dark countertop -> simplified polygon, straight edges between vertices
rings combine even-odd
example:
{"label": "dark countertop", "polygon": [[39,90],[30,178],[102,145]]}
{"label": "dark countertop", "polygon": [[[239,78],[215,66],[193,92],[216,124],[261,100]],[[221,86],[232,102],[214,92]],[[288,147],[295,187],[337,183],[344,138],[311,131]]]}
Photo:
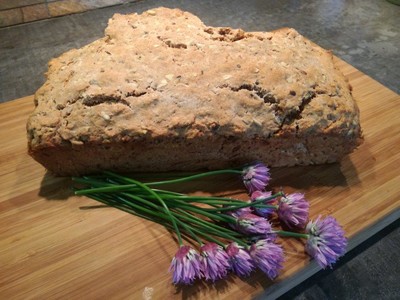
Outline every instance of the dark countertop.
{"label": "dark countertop", "polygon": [[[400,7],[385,1],[361,0],[346,1],[342,0],[328,1],[236,1],[198,1],[182,0],[166,1],[147,0],[94,10],[83,13],[29,23],[0,29],[0,102],[8,101],[34,93],[44,81],[48,61],[69,49],[80,47],[102,36],[108,20],[115,12],[123,13],[140,12],[157,6],[176,7],[192,12],[201,18],[204,23],[211,26],[226,26],[243,29],[247,31],[269,31],[283,27],[292,27],[311,40],[323,47],[332,50],[334,54],[394,91],[400,94],[400,24]],[[400,271],[400,222],[398,220],[350,252],[331,270],[321,271],[284,295],[281,299],[400,299],[399,275]]]}

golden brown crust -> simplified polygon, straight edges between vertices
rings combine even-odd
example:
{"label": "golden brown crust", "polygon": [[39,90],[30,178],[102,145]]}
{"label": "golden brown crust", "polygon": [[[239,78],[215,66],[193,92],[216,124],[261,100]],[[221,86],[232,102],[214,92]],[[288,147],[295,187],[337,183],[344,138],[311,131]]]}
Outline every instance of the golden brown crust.
{"label": "golden brown crust", "polygon": [[[129,163],[129,170],[151,171],[156,170],[213,168],[218,157],[227,164],[248,159],[263,160],[273,166],[320,163],[336,161],[354,149],[361,142],[358,109],[345,79],[334,66],[331,53],[313,44],[292,29],[288,28],[270,32],[245,32],[239,29],[208,27],[192,14],[175,9],[160,8],[137,15],[114,15],[110,21],[104,37],[80,49],[69,51],[50,62],[46,82],[35,94],[36,108],[27,125],[30,154],[48,168],[59,174],[92,172],[104,168],[112,168],[113,164],[96,162],[97,167],[90,169],[92,159],[84,151],[90,148],[96,155],[120,161],[121,166],[114,165],[114,169],[123,169],[123,159],[115,159],[103,146],[117,147],[123,156],[123,149],[140,153],[140,146],[154,157],[147,162]],[[341,144],[330,149],[331,154],[314,154],[308,141],[329,137]],[[181,154],[182,165],[175,159],[165,162],[169,157],[157,154],[168,151],[172,156],[189,149],[199,152],[195,156],[199,163],[190,163],[191,155]],[[223,151],[223,145],[236,146],[254,142],[259,149],[252,148],[230,155]],[[292,144],[292,149],[275,149],[276,153],[261,155],[274,145],[278,145],[283,139],[287,148]],[[73,151],[88,160],[88,164],[77,163],[72,156]],[[67,159],[71,166],[55,167]],[[168,149],[176,142],[180,149]],[[332,143],[326,143],[325,147],[332,147]]]}

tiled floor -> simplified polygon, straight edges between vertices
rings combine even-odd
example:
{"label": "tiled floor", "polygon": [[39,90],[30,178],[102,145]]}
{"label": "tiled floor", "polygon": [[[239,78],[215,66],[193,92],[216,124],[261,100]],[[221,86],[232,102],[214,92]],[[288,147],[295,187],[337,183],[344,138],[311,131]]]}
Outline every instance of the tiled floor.
{"label": "tiled floor", "polygon": [[94,9],[99,8],[137,1],[138,0],[60,0],[12,0],[14,1],[6,0],[0,0],[0,27],[5,27],[30,22],[55,17],[76,13],[78,13]]}

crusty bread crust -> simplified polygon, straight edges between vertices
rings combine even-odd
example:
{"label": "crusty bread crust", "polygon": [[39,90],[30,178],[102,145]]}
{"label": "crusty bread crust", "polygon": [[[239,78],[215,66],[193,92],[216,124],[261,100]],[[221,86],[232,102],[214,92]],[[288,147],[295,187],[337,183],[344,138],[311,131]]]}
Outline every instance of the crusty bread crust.
{"label": "crusty bread crust", "polygon": [[357,147],[362,141],[358,109],[344,76],[335,68],[331,53],[310,42],[292,29],[288,28],[272,32],[245,32],[239,29],[208,27],[192,14],[175,9],[160,8],[140,14],[114,15],[106,29],[104,37],[80,49],[71,50],[50,62],[46,82],[35,94],[36,108],[27,123],[29,153],[49,170],[59,175],[76,175],[96,172],[105,169],[120,171],[158,171],[212,169],[260,160],[271,166],[286,166],[316,164],[338,161]]}

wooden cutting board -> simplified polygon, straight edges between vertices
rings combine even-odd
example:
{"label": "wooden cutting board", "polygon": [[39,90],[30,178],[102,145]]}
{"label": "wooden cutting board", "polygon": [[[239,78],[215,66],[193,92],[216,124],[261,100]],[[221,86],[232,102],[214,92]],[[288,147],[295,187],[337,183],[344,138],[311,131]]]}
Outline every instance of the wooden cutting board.
{"label": "wooden cutting board", "polygon": [[[99,207],[98,203],[87,198],[72,196],[70,179],[53,177],[27,155],[26,150],[25,124],[28,115],[33,109],[33,97],[30,96],[0,105],[0,138],[1,142],[0,159],[0,299],[167,299],[244,299],[266,293],[273,298],[319,269],[304,253],[303,241],[293,239],[280,240],[286,253],[285,269],[274,283],[258,271],[246,280],[231,277],[214,285],[199,281],[193,286],[176,288],[171,282],[171,275],[167,272],[170,262],[177,249],[176,242],[169,232],[160,226],[112,208]],[[350,240],[350,249],[390,222],[399,218],[400,196],[400,96],[396,94],[344,62],[337,59],[339,67],[348,78],[354,89],[354,95],[359,105],[365,141],[362,146],[339,164],[316,166],[272,169],[272,188],[282,187],[287,192],[305,192],[311,204],[311,216],[332,214],[342,224]],[[178,189],[199,193],[229,193],[236,198],[247,199],[239,178],[224,176],[217,180],[201,181]]]}

